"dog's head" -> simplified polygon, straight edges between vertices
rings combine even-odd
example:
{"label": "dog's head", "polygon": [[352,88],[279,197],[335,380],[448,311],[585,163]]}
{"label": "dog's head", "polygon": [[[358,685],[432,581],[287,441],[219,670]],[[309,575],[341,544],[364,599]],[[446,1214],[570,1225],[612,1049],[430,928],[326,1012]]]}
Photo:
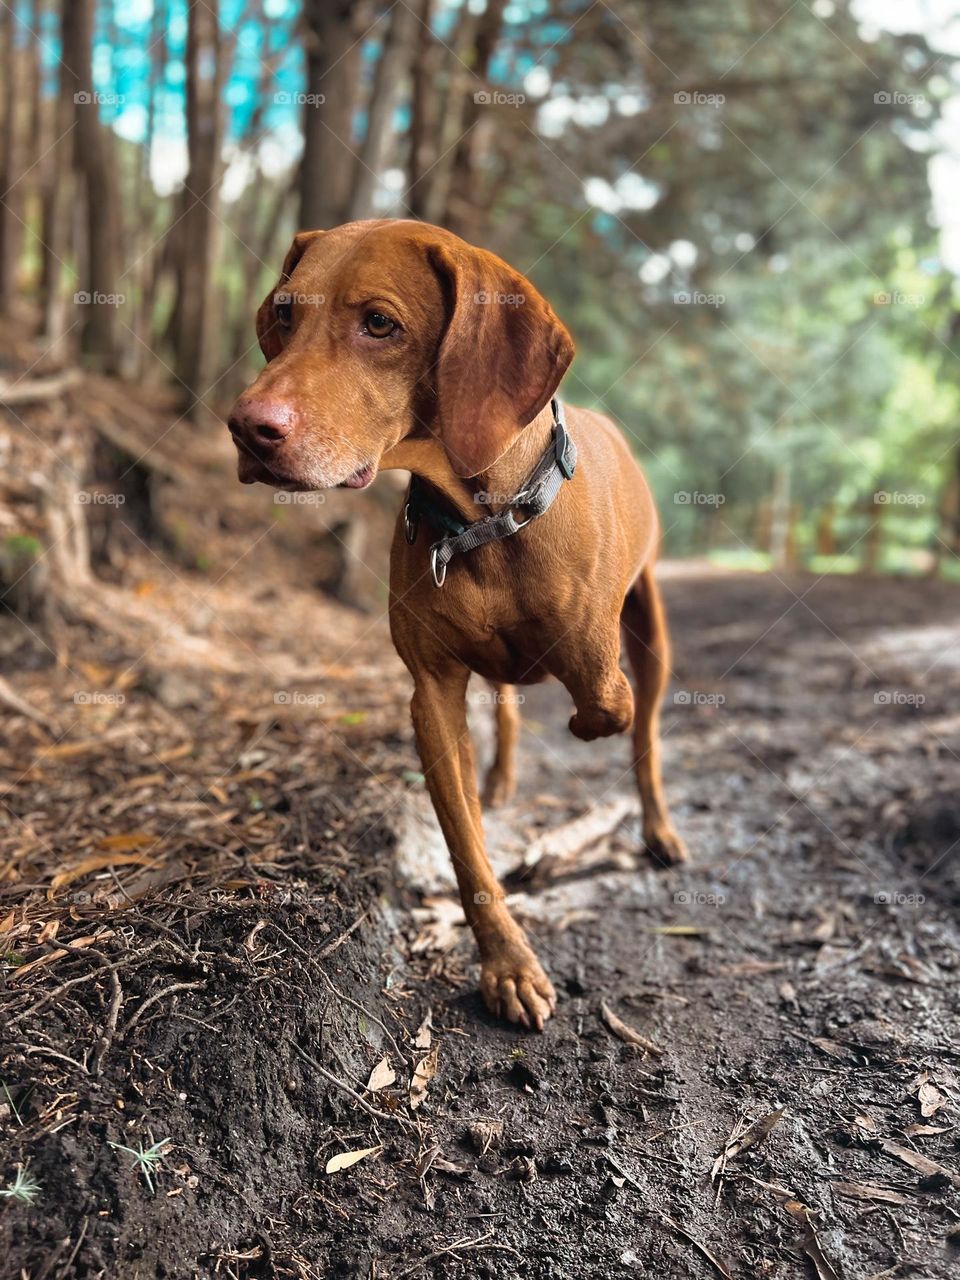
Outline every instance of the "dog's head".
{"label": "dog's head", "polygon": [[284,261],[281,278],[257,312],[257,335],[268,364],[235,404],[228,423],[238,449],[240,480],[289,488],[366,487],[375,475],[383,453],[408,435],[435,433],[458,476],[476,476],[499,458],[552,397],[573,356],[573,341],[544,299],[525,278],[491,253],[473,247],[448,232],[416,221],[359,221],[332,230],[298,233]]}

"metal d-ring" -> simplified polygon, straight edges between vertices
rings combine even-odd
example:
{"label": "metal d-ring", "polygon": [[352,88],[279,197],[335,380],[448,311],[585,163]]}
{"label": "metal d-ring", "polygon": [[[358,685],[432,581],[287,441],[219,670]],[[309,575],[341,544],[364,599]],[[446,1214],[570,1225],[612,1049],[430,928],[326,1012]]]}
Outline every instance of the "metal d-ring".
{"label": "metal d-ring", "polygon": [[418,517],[411,515],[411,506],[408,501],[404,506],[403,517],[405,538],[408,544],[413,545],[416,541],[418,534],[419,521]]}
{"label": "metal d-ring", "polygon": [[447,563],[445,562],[438,567],[438,562],[439,544],[431,548],[430,565],[435,587],[440,588],[444,583],[447,570]]}

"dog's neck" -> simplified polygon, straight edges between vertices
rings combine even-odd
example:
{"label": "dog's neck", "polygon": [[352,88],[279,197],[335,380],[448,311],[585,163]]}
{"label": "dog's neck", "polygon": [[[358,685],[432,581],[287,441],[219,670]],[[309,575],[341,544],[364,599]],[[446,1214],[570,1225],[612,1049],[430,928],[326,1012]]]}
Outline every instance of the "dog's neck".
{"label": "dog's neck", "polygon": [[[455,475],[442,444],[436,437],[407,437],[385,452],[380,463],[380,470],[408,470],[425,480],[441,492],[466,519],[473,520],[500,510],[507,499],[518,492],[549,444],[552,435],[553,417],[549,403],[520,434],[517,440],[491,467],[474,477],[464,479]],[[485,494],[484,503],[478,503],[475,496]]]}

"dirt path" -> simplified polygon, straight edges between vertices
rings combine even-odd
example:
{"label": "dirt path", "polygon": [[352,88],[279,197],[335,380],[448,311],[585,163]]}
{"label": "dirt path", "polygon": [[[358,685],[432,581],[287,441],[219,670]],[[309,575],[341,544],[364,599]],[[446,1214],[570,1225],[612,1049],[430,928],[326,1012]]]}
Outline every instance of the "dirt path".
{"label": "dirt path", "polygon": [[[960,590],[926,583],[671,572],[664,583],[675,636],[675,679],[664,715],[668,793],[693,857],[689,868],[654,871],[638,852],[635,823],[540,881],[513,881],[514,896],[562,998],[557,1018],[542,1037],[520,1035],[489,1020],[474,990],[473,952],[451,905],[399,693],[388,715],[382,686],[370,685],[382,720],[321,766],[315,786],[284,788],[283,739],[264,739],[276,777],[259,794],[291,853],[267,869],[246,854],[230,877],[203,878],[112,915],[115,937],[16,983],[9,1009],[13,1033],[1,1064],[4,1172],[26,1157],[44,1192],[33,1209],[12,1200],[0,1209],[0,1232],[13,1277],[291,1276],[596,1277],[942,1277],[955,1274],[960,1213],[960,1151],[956,1139],[958,1008]],[[520,799],[489,822],[500,870],[515,870],[536,834],[631,793],[624,742],[580,744],[565,731],[569,705],[558,687],[525,690]],[[769,1117],[770,1132],[711,1180],[711,1168],[735,1129]],[[156,1196],[115,1146],[170,1141],[155,1169]],[[407,1105],[412,1068],[436,1050],[436,1070],[416,1111]],[[601,1002],[661,1052],[623,1043],[600,1019]],[[356,1102],[373,1066],[386,1056],[398,1081]],[[323,1172],[338,1151],[374,1149],[351,1170]],[[123,1013],[104,1047],[117,977]],[[428,1008],[432,1014],[431,1049],[413,1042]]]}

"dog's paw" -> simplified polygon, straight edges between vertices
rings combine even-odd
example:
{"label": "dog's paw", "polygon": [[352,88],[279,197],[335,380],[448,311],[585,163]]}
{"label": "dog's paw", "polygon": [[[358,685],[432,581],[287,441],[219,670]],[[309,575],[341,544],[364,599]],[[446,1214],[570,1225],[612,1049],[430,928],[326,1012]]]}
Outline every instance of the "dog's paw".
{"label": "dog's paw", "polygon": [[657,862],[666,866],[683,864],[688,860],[688,852],[682,839],[668,824],[664,826],[645,830],[643,834],[643,841],[646,852]]}
{"label": "dog's paw", "polygon": [[486,808],[497,808],[510,802],[515,794],[516,786],[516,776],[492,766],[486,776],[483,792],[483,803]]}
{"label": "dog's paw", "polygon": [[515,945],[498,955],[483,960],[481,964],[481,992],[486,1005],[491,1013],[508,1021],[541,1031],[556,1009],[556,993],[532,951],[524,945]]}

